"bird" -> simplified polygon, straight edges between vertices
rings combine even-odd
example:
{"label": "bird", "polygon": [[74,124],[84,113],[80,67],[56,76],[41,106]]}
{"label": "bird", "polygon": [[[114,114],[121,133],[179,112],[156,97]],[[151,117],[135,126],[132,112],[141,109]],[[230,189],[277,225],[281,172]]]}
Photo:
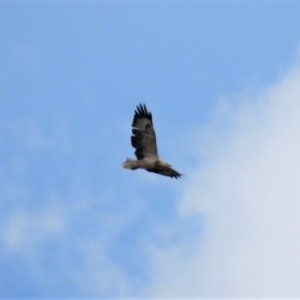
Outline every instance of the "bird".
{"label": "bird", "polygon": [[127,158],[123,163],[123,168],[133,170],[141,169],[145,169],[146,171],[155,173],[177,179],[181,178],[182,174],[171,168],[172,166],[168,163],[160,159],[158,153],[156,141],[156,136],[153,124],[152,114],[147,109],[145,104],[139,104],[136,108],[133,119],[132,124],[132,130],[131,143],[132,147],[136,149],[134,153],[137,159]]}

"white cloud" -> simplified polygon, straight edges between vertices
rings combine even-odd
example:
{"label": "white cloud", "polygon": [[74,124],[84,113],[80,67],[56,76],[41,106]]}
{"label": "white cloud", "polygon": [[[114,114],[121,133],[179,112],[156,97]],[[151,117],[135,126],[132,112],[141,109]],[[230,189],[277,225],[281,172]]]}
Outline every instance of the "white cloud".
{"label": "white cloud", "polygon": [[18,141],[18,146],[23,146],[26,148],[24,150],[58,150],[64,152],[69,152],[71,147],[70,136],[70,125],[66,122],[61,122],[52,127],[51,130],[46,131],[41,125],[34,121],[28,120],[17,120],[13,121],[6,121],[0,122],[1,140],[7,142],[7,140],[15,142]]}
{"label": "white cloud", "polygon": [[152,283],[149,289],[151,295],[163,297],[300,297],[300,262],[299,258],[300,248],[300,110],[300,69],[298,65],[295,69],[284,75],[276,85],[266,88],[258,95],[245,97],[242,93],[237,99],[238,107],[232,108],[223,101],[215,120],[210,129],[200,133],[208,140],[199,142],[199,153],[201,165],[187,178],[183,197],[177,210],[183,219],[198,216],[203,223],[202,231],[195,235],[193,244],[187,245],[180,240],[174,245],[163,248],[153,245],[152,264]]}
{"label": "white cloud", "polygon": [[[124,265],[114,258],[111,252],[114,246],[120,244],[116,242],[117,238],[131,226],[144,208],[135,196],[125,203],[116,205],[116,194],[111,188],[107,188],[102,195],[95,196],[79,185],[74,187],[69,197],[63,198],[54,192],[50,193],[47,198],[42,200],[44,204],[36,207],[14,209],[6,215],[1,225],[0,238],[2,252],[8,258],[14,257],[24,262],[27,273],[35,277],[42,295],[53,296],[58,289],[61,296],[76,297],[123,296],[130,295],[134,289],[131,282],[132,278],[128,278],[128,271]],[[11,295],[18,296],[17,292],[11,291]],[[20,263],[20,267],[24,269],[24,265]]]}
{"label": "white cloud", "polygon": [[63,232],[65,225],[64,214],[62,210],[57,208],[51,208],[43,211],[37,212],[31,212],[24,210],[17,210],[12,213],[9,217],[5,225],[1,238],[9,251],[16,252],[22,252],[28,248],[32,249],[31,246],[34,243],[38,242],[46,236],[53,234],[59,234]]}
{"label": "white cloud", "polygon": [[[2,258],[0,262],[2,269],[0,276],[5,277],[18,262],[20,273],[18,280],[18,289],[10,288],[10,277],[5,284],[7,293],[13,297],[22,296],[19,291],[25,286],[34,294],[51,297],[57,295],[71,297],[87,296],[89,297],[129,295],[132,287],[128,276],[130,264],[128,257],[121,259],[117,258],[119,251],[112,251],[113,247],[118,247],[145,208],[133,192],[124,189],[117,191],[115,182],[109,188],[97,177],[99,188],[91,187],[93,177],[83,171],[70,153],[70,131],[68,123],[48,128],[32,121],[1,122],[2,142],[6,141],[9,154],[1,166],[0,204],[2,211],[2,220],[0,224],[0,239]],[[74,161],[75,167],[65,170],[64,160],[67,156],[59,157],[61,151],[70,154],[66,159]],[[53,162],[61,162],[58,170]],[[88,188],[85,182],[85,176],[89,178]],[[78,176],[74,170],[80,170]],[[61,177],[61,169],[64,173]]]}

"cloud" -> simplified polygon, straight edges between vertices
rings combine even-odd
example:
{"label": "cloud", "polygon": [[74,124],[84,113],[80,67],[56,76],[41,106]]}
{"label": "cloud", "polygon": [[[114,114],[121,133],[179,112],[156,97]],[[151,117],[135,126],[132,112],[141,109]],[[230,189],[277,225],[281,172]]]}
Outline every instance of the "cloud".
{"label": "cloud", "polygon": [[16,121],[4,121],[0,123],[0,130],[2,134],[2,139],[11,142],[19,141],[18,142],[20,145],[25,147],[26,150],[59,150],[63,152],[67,152],[70,151],[70,125],[66,122],[60,122],[59,124],[55,124],[51,129],[51,133],[49,133],[50,130],[42,127],[41,125],[36,122],[27,120],[18,120]]}
{"label": "cloud", "polygon": [[203,226],[194,235],[193,242],[187,244],[183,239],[164,247],[152,244],[151,256],[152,270],[149,294],[158,297],[300,297],[300,289],[298,280],[300,276],[300,263],[299,259],[300,247],[300,186],[299,182],[300,176],[300,68],[298,63],[295,68],[283,75],[277,83],[263,89],[257,94],[242,93],[232,98],[222,100],[215,116],[214,122],[205,130],[197,133],[203,138],[196,137],[198,142],[197,153],[199,164],[186,179],[186,183],[183,189],[183,196],[178,206],[178,212],[181,218],[198,217]]}
{"label": "cloud", "polygon": [[[95,195],[89,190],[77,184],[64,197],[59,193],[49,190],[45,199],[39,199],[41,204],[33,203],[29,206],[24,205],[27,199],[19,199],[19,208],[15,207],[2,214],[2,220],[0,225],[1,265],[0,277],[3,281],[4,288],[0,290],[2,296],[11,296],[37,295],[41,297],[57,296],[62,297],[112,297],[128,295],[132,294],[133,278],[129,277],[125,262],[116,259],[115,255],[124,252],[126,247],[120,238],[132,225],[143,208],[134,197],[122,204],[117,202],[115,193],[111,188],[107,188],[101,195]],[[128,256],[125,260],[129,266],[132,258]],[[13,277],[7,276],[13,271]],[[14,281],[17,276],[19,281]]]}
{"label": "cloud", "polygon": [[3,158],[0,173],[1,182],[0,203],[1,210],[0,233],[1,256],[0,263],[0,295],[8,297],[32,296],[45,297],[112,297],[130,295],[133,287],[140,280],[129,277],[130,269],[134,269],[140,259],[138,254],[130,254],[131,247],[136,249],[134,234],[134,225],[145,208],[133,192],[119,187],[119,192],[116,182],[105,184],[103,170],[97,171],[101,175],[95,178],[91,171],[86,171],[81,155],[77,155],[79,146],[72,138],[68,124],[60,124],[47,127],[33,121],[19,121],[1,122],[2,141],[6,142],[2,148]]}
{"label": "cloud", "polygon": [[48,235],[54,234],[55,235],[63,232],[64,228],[64,219],[62,210],[50,208],[40,212],[18,211],[14,211],[9,217],[5,225],[2,236],[2,240],[7,247],[9,251],[17,252],[22,251],[30,244],[34,243]]}
{"label": "cloud", "polygon": [[[138,186],[120,185],[114,174],[114,180],[109,187],[106,183],[107,174],[95,178],[84,170],[80,155],[71,156],[75,146],[68,123],[48,130],[33,122],[23,122],[1,123],[2,141],[6,141],[7,148],[3,156],[7,159],[2,163],[0,201],[2,216],[0,224],[2,296],[22,296],[26,295],[70,297],[122,297],[141,295],[160,297],[239,297],[296,297],[300,295],[298,284],[300,269],[298,258],[300,247],[299,236],[300,190],[298,181],[300,169],[299,109],[300,87],[300,69],[298,66],[281,78],[278,83],[255,94],[243,93],[221,99],[212,123],[204,130],[194,130],[179,147],[186,151],[177,151],[171,162],[179,160],[175,167],[181,171],[184,159],[179,153],[187,153],[191,171],[187,171],[184,180],[175,182],[155,176],[147,180],[150,185]],[[174,203],[178,203],[177,211],[173,211]],[[141,173],[145,180],[149,174]],[[179,139],[185,139],[182,131]],[[139,190],[142,197],[135,196]],[[175,183],[176,191],[171,190]]]}

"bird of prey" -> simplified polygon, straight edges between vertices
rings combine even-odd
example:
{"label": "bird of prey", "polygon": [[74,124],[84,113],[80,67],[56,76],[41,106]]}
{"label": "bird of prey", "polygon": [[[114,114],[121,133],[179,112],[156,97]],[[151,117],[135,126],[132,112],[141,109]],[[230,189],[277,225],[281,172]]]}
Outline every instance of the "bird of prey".
{"label": "bird of prey", "polygon": [[127,158],[123,165],[124,168],[134,170],[139,169],[144,169],[150,172],[152,172],[166,176],[177,178],[179,178],[183,175],[171,168],[171,165],[165,162],[159,158],[156,142],[156,137],[153,125],[152,118],[152,114],[147,111],[145,104],[139,104],[135,112],[132,124],[132,129],[131,144],[135,150],[135,154],[138,160]]}

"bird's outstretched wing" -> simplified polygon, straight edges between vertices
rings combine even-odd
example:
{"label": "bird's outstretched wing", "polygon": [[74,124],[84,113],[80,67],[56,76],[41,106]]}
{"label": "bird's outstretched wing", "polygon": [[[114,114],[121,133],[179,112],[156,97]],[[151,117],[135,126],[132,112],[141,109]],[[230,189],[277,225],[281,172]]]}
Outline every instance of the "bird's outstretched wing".
{"label": "bird's outstretched wing", "polygon": [[158,154],[156,142],[156,137],[152,121],[152,114],[147,111],[145,104],[139,104],[135,112],[132,124],[133,129],[132,130],[133,135],[131,137],[131,142],[132,146],[136,149],[135,154],[138,159],[142,159],[146,157],[158,157]]}
{"label": "bird's outstretched wing", "polygon": [[182,174],[179,173],[175,170],[167,166],[163,166],[159,168],[156,167],[151,169],[146,169],[147,171],[152,172],[166,176],[172,177],[177,178],[175,179],[181,178]]}

